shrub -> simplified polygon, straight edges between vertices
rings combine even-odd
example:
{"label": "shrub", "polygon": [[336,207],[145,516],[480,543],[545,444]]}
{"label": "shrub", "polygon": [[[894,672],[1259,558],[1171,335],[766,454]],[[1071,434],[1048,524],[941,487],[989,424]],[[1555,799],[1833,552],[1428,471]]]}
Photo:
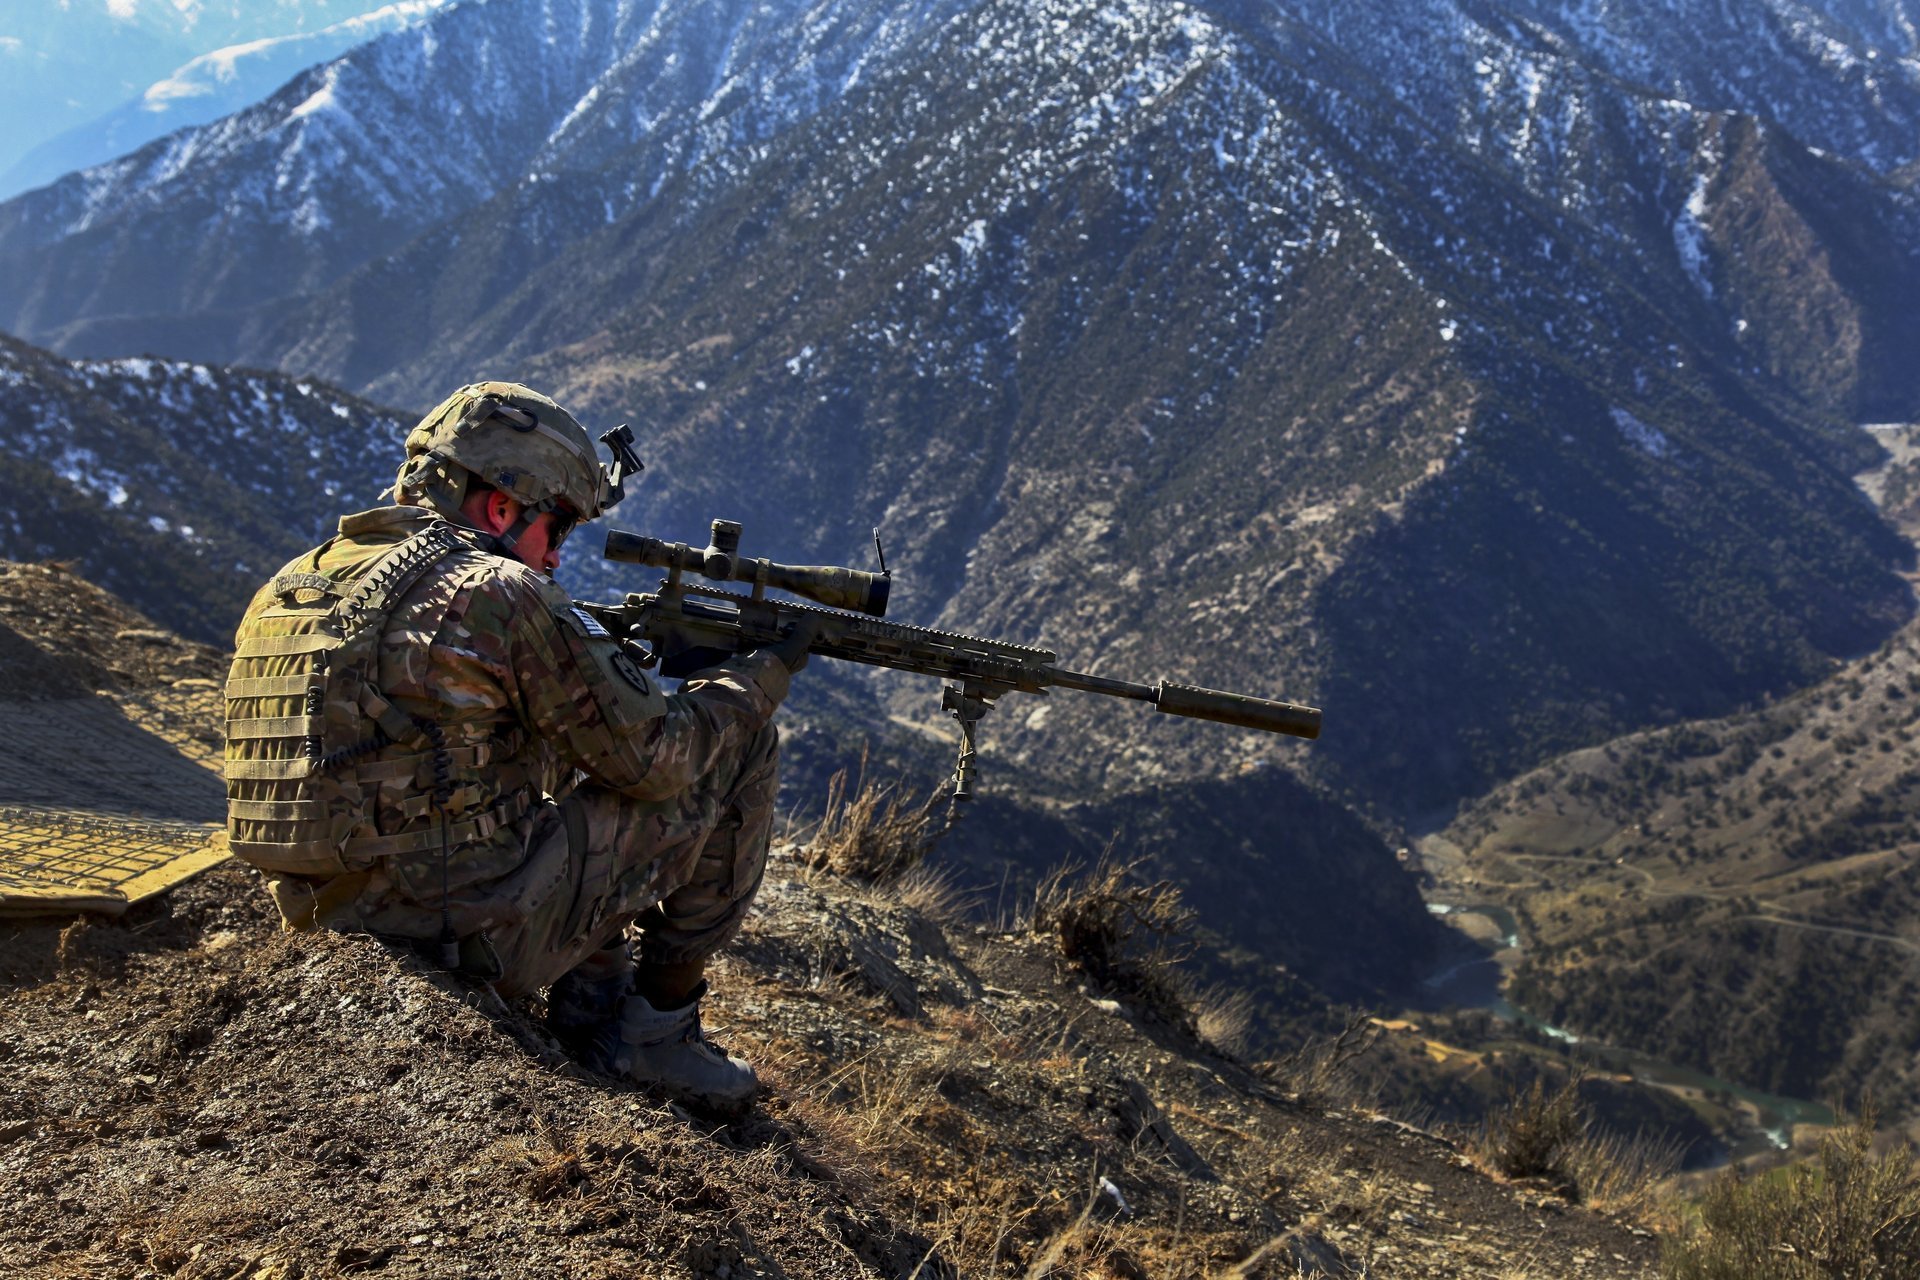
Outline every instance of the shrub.
{"label": "shrub", "polygon": [[1316,1036],[1289,1053],[1260,1065],[1263,1073],[1294,1093],[1302,1102],[1322,1106],[1358,1101],[1361,1089],[1353,1065],[1376,1046],[1384,1031],[1369,1015],[1356,1010],[1348,1015],[1341,1031],[1335,1037]]}
{"label": "shrub", "polygon": [[1913,1280],[1920,1275],[1920,1173],[1912,1146],[1904,1143],[1881,1157],[1872,1155],[1875,1113],[1870,1105],[1822,1138],[1817,1161],[1788,1167],[1751,1179],[1730,1172],[1711,1184],[1699,1206],[1699,1221],[1665,1242],[1661,1271],[1666,1280]]}
{"label": "shrub", "polygon": [[1593,1130],[1579,1095],[1581,1078],[1575,1075],[1550,1092],[1543,1077],[1536,1077],[1524,1092],[1509,1088],[1505,1105],[1490,1113],[1472,1147],[1478,1162],[1508,1177],[1546,1179],[1556,1184],[1567,1197],[1598,1208],[1641,1214],[1653,1207],[1653,1188],[1678,1167],[1682,1149],[1679,1141],[1642,1135],[1630,1136]]}
{"label": "shrub", "polygon": [[942,832],[935,828],[933,809],[942,792],[938,787],[917,805],[904,797],[902,781],[877,784],[866,777],[866,758],[863,752],[858,776],[849,795],[848,772],[843,768],[830,778],[823,815],[799,856],[805,866],[873,884],[891,883],[919,865],[935,846]]}
{"label": "shrub", "polygon": [[1178,887],[1167,881],[1147,881],[1137,875],[1137,865],[1113,860],[1109,854],[1084,878],[1077,863],[1052,871],[1036,890],[1033,931],[1053,935],[1063,959],[1104,988],[1128,996],[1187,1032],[1193,1032],[1186,983],[1177,966],[1193,954],[1195,913],[1183,904]]}
{"label": "shrub", "polygon": [[1564,1164],[1573,1146],[1586,1132],[1586,1124],[1577,1095],[1578,1078],[1571,1078],[1549,1095],[1543,1077],[1536,1076],[1525,1092],[1509,1088],[1505,1105],[1489,1113],[1475,1147],[1483,1162],[1505,1176],[1519,1178],[1546,1177],[1570,1181]]}
{"label": "shrub", "polygon": [[1216,1051],[1234,1058],[1244,1058],[1253,1047],[1257,1010],[1252,996],[1244,990],[1213,988],[1198,996],[1192,1003],[1192,1013],[1197,1037]]}

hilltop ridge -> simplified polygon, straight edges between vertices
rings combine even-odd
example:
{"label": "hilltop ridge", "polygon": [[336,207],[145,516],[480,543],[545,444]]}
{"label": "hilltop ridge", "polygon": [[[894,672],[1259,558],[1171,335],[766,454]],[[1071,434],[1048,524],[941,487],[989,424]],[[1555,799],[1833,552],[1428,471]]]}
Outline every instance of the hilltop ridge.
{"label": "hilltop ridge", "polygon": [[1480,1277],[1495,1272],[1564,1280],[1652,1276],[1652,1237],[1567,1204],[1547,1188],[1496,1184],[1442,1140],[1390,1120],[1304,1100],[1062,972],[1035,942],[949,929],[899,903],[797,878],[783,861],[739,944],[718,968],[709,1019],[722,1041],[759,1062],[772,1088],[748,1120],[716,1126],[565,1063],[527,1015],[363,939],[275,933],[263,891],[237,866],[211,873],[163,905],[117,924],[60,922],[9,929],[0,943],[0,1051],[6,1058],[0,1178],[17,1190],[0,1232],[0,1264],[19,1276],[267,1275],[516,1276],[532,1272],[729,1277],[1027,1275],[1049,1254],[1059,1275]]}

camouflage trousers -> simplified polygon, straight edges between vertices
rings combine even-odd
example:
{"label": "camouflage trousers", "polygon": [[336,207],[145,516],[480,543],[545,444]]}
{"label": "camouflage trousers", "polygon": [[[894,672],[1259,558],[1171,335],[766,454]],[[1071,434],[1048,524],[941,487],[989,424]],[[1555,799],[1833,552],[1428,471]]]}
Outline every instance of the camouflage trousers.
{"label": "camouflage trousers", "polygon": [[505,997],[523,994],[548,985],[630,931],[641,963],[678,965],[708,959],[734,938],[763,880],[777,793],[777,732],[771,723],[757,732],[739,755],[721,760],[691,788],[663,799],[643,801],[589,783],[535,817],[525,866],[503,890],[521,918],[487,932],[501,972],[492,985]]}
{"label": "camouflage trousers", "polygon": [[[518,996],[548,985],[589,958],[605,964],[624,935],[632,932],[636,958],[644,964],[679,965],[706,960],[736,935],[764,876],[777,792],[777,731],[770,722],[732,751],[715,751],[711,765],[693,785],[662,799],[643,800],[588,782],[556,801],[543,801],[523,824],[525,854],[516,870],[498,880],[462,886],[446,899],[446,917],[461,938],[461,969],[491,982],[503,996]],[[272,878],[272,894],[290,928],[323,926],[430,947],[443,926],[441,909],[400,891],[379,866],[324,884],[287,876]]]}

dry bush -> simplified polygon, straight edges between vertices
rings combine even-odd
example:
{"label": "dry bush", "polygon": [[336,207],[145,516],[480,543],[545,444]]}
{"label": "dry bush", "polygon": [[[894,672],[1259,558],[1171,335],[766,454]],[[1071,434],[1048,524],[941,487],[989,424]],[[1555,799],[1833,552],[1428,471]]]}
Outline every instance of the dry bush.
{"label": "dry bush", "polygon": [[1569,1078],[1559,1089],[1549,1093],[1543,1077],[1536,1077],[1525,1091],[1508,1088],[1505,1105],[1489,1112],[1472,1151],[1482,1164],[1508,1177],[1570,1179],[1565,1166],[1573,1145],[1586,1133],[1586,1122],[1578,1096],[1578,1077]]}
{"label": "dry bush", "polygon": [[859,881],[876,884],[891,883],[922,863],[937,842],[942,831],[935,828],[934,807],[942,792],[937,788],[917,805],[905,797],[902,780],[878,784],[867,777],[864,750],[858,775],[849,789],[848,770],[842,769],[830,778],[823,815],[799,855],[803,864],[812,869],[825,870]]}
{"label": "dry bush", "polygon": [[1298,1049],[1259,1065],[1263,1073],[1306,1102],[1315,1105],[1351,1104],[1358,1101],[1359,1086],[1351,1064],[1374,1047],[1384,1032],[1367,1014],[1350,1012],[1341,1031],[1334,1038],[1316,1037]]}
{"label": "dry bush", "polygon": [[1642,1134],[1631,1137],[1594,1131],[1579,1097],[1580,1076],[1574,1075],[1550,1092],[1543,1077],[1536,1077],[1525,1091],[1509,1088],[1505,1104],[1489,1114],[1479,1134],[1469,1142],[1470,1154],[1483,1166],[1510,1178],[1543,1178],[1557,1184],[1568,1197],[1597,1208],[1639,1215],[1655,1209],[1655,1188],[1678,1167],[1683,1146],[1676,1140]]}
{"label": "dry bush", "polygon": [[538,1143],[529,1143],[522,1157],[525,1177],[524,1186],[529,1197],[540,1202],[550,1201],[577,1190],[587,1179],[580,1155],[575,1146],[559,1129],[544,1117],[538,1116],[534,1119]]}
{"label": "dry bush", "polygon": [[1698,1223],[1665,1241],[1661,1271],[1666,1280],[1913,1280],[1920,1275],[1920,1169],[1913,1147],[1904,1142],[1881,1157],[1872,1154],[1875,1114],[1871,1104],[1822,1138],[1817,1163],[1799,1164],[1753,1179],[1731,1172],[1713,1181],[1700,1203]]}
{"label": "dry bush", "polygon": [[1177,966],[1193,954],[1195,913],[1183,904],[1178,887],[1167,881],[1147,881],[1137,876],[1137,865],[1114,860],[1109,854],[1084,878],[1077,863],[1050,872],[1037,889],[1032,924],[1034,932],[1052,935],[1064,960],[1106,989],[1130,997],[1180,1028],[1193,1031],[1187,985]]}

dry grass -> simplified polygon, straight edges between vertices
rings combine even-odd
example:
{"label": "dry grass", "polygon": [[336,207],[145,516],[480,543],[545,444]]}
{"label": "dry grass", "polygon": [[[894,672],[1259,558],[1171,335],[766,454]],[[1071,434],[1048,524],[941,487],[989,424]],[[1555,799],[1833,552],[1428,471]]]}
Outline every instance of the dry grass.
{"label": "dry grass", "polygon": [[967,916],[974,901],[974,896],[959,888],[951,872],[945,869],[936,869],[922,863],[907,870],[888,887],[893,899],[902,906],[938,923],[951,925],[959,923]]}
{"label": "dry grass", "polygon": [[1667,1240],[1661,1264],[1665,1280],[1913,1280],[1920,1275],[1920,1168],[1914,1149],[1904,1141],[1884,1155],[1873,1155],[1875,1113],[1871,1106],[1822,1138],[1817,1163],[1799,1164],[1752,1179],[1731,1172],[1712,1183],[1699,1206],[1699,1222]]}
{"label": "dry grass", "polygon": [[813,1157],[842,1181],[868,1183],[877,1171],[911,1157],[917,1143],[915,1128],[945,1106],[938,1094],[941,1073],[918,1063],[898,1063],[866,1055],[820,1075],[815,1063],[812,1075],[797,1056],[770,1066],[764,1073],[792,1094],[794,1106],[819,1141]]}
{"label": "dry grass", "polygon": [[275,1224],[268,1208],[247,1193],[243,1183],[219,1180],[191,1188],[160,1215],[141,1215],[136,1224],[119,1231],[116,1243],[120,1252],[136,1257],[155,1270],[170,1275],[196,1264],[212,1242],[229,1245],[248,1240],[265,1242],[273,1236]]}
{"label": "dry grass", "polygon": [[798,855],[804,865],[870,884],[883,884],[897,881],[922,863],[940,837],[933,810],[942,792],[937,788],[918,804],[906,798],[901,780],[881,784],[868,778],[864,751],[858,773],[850,787],[847,769],[836,772],[830,780],[823,815]]}
{"label": "dry grass", "polygon": [[1341,1031],[1334,1038],[1316,1037],[1294,1051],[1261,1064],[1261,1072],[1308,1104],[1320,1106],[1354,1105],[1362,1101],[1360,1084],[1352,1064],[1374,1047],[1385,1032],[1367,1014],[1357,1012],[1349,1015]]}
{"label": "dry grass", "polygon": [[1244,1280],[1262,1273],[1260,1268],[1267,1260],[1299,1239],[1316,1234],[1324,1224],[1324,1215],[1315,1214],[1310,1216],[1283,1233],[1269,1240],[1236,1265],[1218,1274],[1220,1280]]}
{"label": "dry grass", "polygon": [[1246,1057],[1253,1048],[1255,1021],[1255,1002],[1246,991],[1214,987],[1201,993],[1192,1001],[1192,1014],[1195,1030],[1200,1039],[1221,1053],[1237,1059]]}
{"label": "dry grass", "polygon": [[1664,1210],[1659,1188],[1679,1167],[1685,1146],[1675,1137],[1640,1134],[1631,1137],[1588,1130],[1573,1146],[1567,1158],[1568,1172],[1584,1205],[1641,1220],[1652,1219]]}

